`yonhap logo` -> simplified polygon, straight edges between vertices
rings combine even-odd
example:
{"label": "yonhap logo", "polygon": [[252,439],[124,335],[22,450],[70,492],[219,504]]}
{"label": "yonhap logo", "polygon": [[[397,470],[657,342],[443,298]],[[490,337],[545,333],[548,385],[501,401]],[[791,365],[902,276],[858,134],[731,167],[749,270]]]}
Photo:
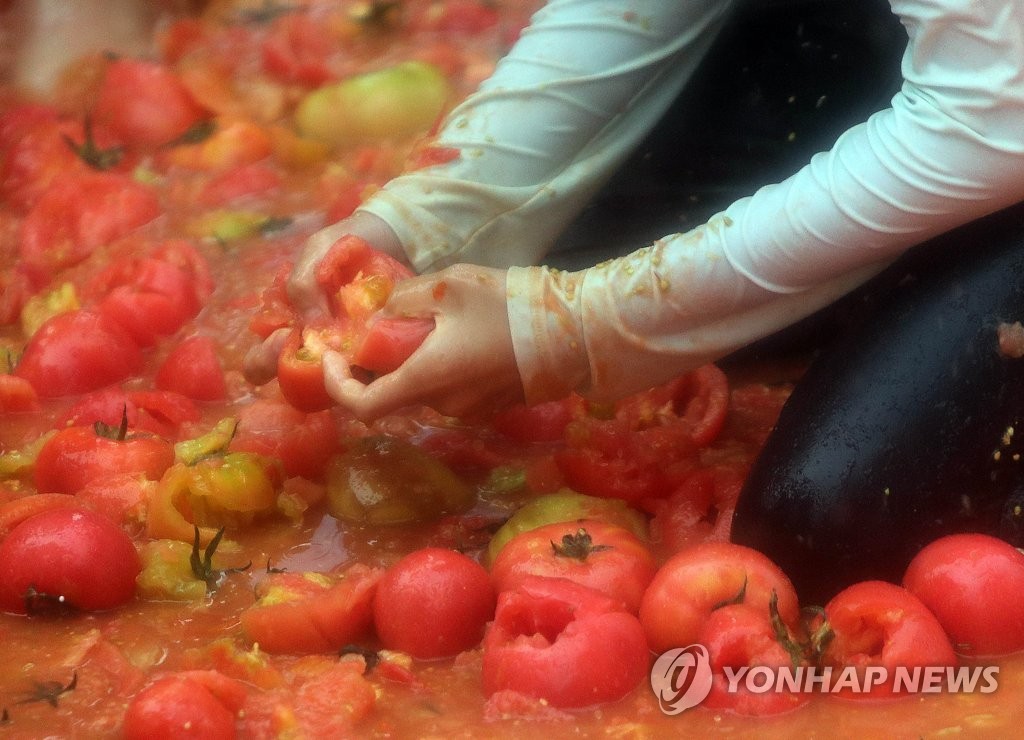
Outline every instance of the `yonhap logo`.
{"label": "yonhap logo", "polygon": [[657,659],[652,668],[650,676],[651,687],[658,698],[661,711],[668,715],[674,715],[699,705],[706,699],[711,690],[713,678],[708,650],[704,645],[694,644],[683,648],[676,648],[663,653]]}

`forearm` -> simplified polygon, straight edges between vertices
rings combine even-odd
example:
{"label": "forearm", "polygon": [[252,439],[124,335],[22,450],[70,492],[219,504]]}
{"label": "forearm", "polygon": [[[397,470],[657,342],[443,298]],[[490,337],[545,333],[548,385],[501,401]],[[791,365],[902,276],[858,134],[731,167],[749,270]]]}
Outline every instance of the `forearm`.
{"label": "forearm", "polygon": [[423,272],[457,262],[497,266],[533,264],[543,256],[557,236],[658,119],[689,78],[719,28],[731,3],[724,0],[636,0],[626,3],[603,0],[554,0],[538,13],[515,47],[478,91],[452,112],[440,133],[438,145],[459,149],[460,157],[450,163],[398,177],[363,206],[393,227],[416,270]]}
{"label": "forearm", "polygon": [[515,348],[528,399],[538,400],[578,389],[600,399],[618,396],[720,356],[813,312],[858,284],[906,248],[942,231],[1024,198],[1024,137],[1018,122],[1024,118],[1024,13],[1013,0],[964,1],[892,2],[912,34],[903,65],[906,83],[890,108],[844,134],[830,152],[818,155],[794,176],[735,203],[704,226],[684,235],[675,235],[630,256],[568,277],[535,269],[511,272],[509,305]]}

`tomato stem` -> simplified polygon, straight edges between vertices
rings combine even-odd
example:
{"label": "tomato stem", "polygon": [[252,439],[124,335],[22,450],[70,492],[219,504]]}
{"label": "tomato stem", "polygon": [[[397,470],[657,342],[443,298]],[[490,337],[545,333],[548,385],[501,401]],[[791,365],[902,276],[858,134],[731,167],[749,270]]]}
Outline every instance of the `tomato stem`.
{"label": "tomato stem", "polygon": [[592,553],[612,549],[610,545],[594,545],[590,534],[583,528],[579,528],[576,533],[563,535],[560,545],[551,540],[551,545],[556,556],[572,558],[583,561]]}

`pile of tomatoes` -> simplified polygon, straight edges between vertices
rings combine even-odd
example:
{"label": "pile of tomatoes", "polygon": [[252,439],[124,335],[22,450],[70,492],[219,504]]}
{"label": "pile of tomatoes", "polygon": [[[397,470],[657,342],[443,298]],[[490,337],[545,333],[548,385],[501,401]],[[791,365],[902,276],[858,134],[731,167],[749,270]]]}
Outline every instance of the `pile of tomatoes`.
{"label": "pile of tomatoes", "polygon": [[[712,717],[814,712],[809,694],[728,692],[723,672],[745,666],[941,666],[1024,650],[1024,611],[1015,595],[1024,585],[1024,555],[989,537],[963,536],[936,542],[913,561],[903,584],[858,583],[818,609],[801,603],[786,575],[759,553],[728,543],[730,516],[745,475],[788,394],[788,383],[732,379],[712,364],[615,404],[597,405],[576,396],[528,408],[519,405],[473,425],[418,408],[365,425],[329,403],[319,361],[326,349],[342,352],[364,380],[395,369],[431,329],[430,322],[387,322],[374,316],[406,269],[351,236],[337,241],[316,276],[331,304],[332,316],[311,323],[291,308],[283,282],[309,234],[351,213],[373,190],[405,169],[428,167],[461,155],[430,144],[436,119],[475,87],[519,33],[537,2],[313,0],[284,4],[213,2],[202,15],[163,22],[146,59],[98,53],[75,62],[46,101],[0,86],[0,715],[0,727],[19,735],[157,736],[256,737],[467,733],[520,736],[527,725],[539,733],[673,728],[646,682],[656,653],[697,643],[707,646],[715,681],[693,728],[710,730]],[[245,375],[245,356],[277,331],[287,334],[273,379]]]}

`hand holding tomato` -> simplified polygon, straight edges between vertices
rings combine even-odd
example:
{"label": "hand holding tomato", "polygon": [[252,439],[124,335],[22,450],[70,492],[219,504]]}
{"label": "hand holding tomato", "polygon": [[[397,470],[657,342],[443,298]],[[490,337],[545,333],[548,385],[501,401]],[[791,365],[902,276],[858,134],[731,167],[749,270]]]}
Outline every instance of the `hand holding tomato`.
{"label": "hand holding tomato", "polygon": [[425,404],[446,415],[465,417],[488,413],[523,399],[523,389],[515,357],[507,312],[505,271],[466,265],[457,265],[438,273],[404,281],[398,285],[380,314],[386,318],[407,318],[434,319],[435,327],[422,344],[397,370],[366,384],[354,378],[345,359],[340,353],[329,351],[324,354],[325,385],[328,392],[339,404],[365,420],[376,418],[410,405]]}

